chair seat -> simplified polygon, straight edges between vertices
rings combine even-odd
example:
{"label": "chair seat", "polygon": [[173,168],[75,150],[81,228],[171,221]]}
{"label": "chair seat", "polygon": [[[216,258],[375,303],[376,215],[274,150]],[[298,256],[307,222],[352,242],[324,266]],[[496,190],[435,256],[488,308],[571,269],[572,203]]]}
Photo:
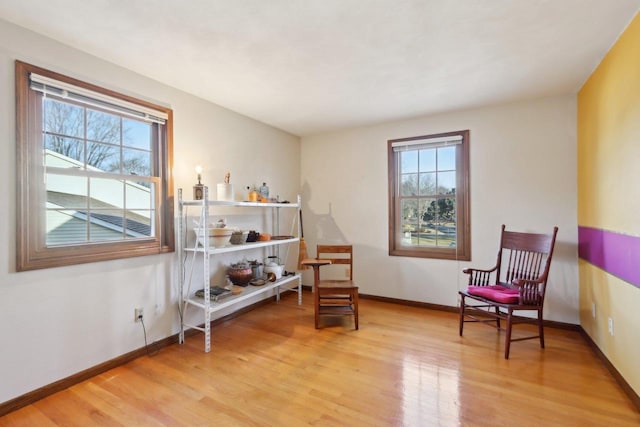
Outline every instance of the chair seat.
{"label": "chair seat", "polygon": [[353,299],[353,295],[358,292],[358,286],[356,286],[352,280],[321,280],[318,284],[319,299],[324,300],[345,300],[350,301]]}
{"label": "chair seat", "polygon": [[499,285],[492,285],[490,286],[468,286],[467,293],[472,296],[478,296],[489,300],[507,304],[517,304],[519,301],[519,291],[516,289],[509,288]]}
{"label": "chair seat", "polygon": [[353,281],[349,280],[319,280],[317,287],[321,289],[325,289],[329,288],[334,289],[356,289],[358,288]]}

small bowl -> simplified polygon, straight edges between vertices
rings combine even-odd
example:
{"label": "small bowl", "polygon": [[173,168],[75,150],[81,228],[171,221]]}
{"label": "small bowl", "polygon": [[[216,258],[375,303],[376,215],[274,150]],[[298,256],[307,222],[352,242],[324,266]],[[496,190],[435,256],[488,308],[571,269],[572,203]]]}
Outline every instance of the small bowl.
{"label": "small bowl", "polygon": [[252,270],[250,267],[242,268],[234,268],[228,267],[227,272],[229,279],[234,285],[241,286],[246,286],[253,278]]}
{"label": "small bowl", "polygon": [[245,243],[249,232],[247,231],[233,231],[233,232],[230,238],[230,243],[236,245]]}

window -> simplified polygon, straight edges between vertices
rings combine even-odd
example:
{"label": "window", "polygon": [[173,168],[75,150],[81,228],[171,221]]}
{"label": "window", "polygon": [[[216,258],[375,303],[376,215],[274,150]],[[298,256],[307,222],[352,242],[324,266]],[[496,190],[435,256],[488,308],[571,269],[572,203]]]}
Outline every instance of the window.
{"label": "window", "polygon": [[446,259],[470,260],[469,167],[469,130],[392,140],[388,140],[389,196],[389,255]]}
{"label": "window", "polygon": [[17,182],[17,271],[27,270],[169,252],[174,250],[172,181],[170,172],[172,163],[171,110],[37,67],[16,60]]}

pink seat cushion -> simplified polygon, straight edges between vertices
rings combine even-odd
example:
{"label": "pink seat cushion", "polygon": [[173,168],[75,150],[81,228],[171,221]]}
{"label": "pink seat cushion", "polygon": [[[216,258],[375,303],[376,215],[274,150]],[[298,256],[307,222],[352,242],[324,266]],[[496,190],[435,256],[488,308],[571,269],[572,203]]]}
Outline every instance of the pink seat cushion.
{"label": "pink seat cushion", "polygon": [[519,290],[507,288],[499,285],[494,285],[492,286],[469,286],[467,290],[468,294],[483,297],[490,300],[502,303],[515,304],[519,302]]}

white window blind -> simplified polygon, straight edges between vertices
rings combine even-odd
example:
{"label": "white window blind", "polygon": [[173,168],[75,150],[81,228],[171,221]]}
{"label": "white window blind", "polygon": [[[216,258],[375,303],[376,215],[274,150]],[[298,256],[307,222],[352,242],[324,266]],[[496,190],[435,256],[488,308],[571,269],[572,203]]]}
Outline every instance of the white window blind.
{"label": "white window blind", "polygon": [[397,140],[391,144],[393,151],[395,152],[411,150],[428,149],[443,147],[461,144],[463,140],[461,135],[454,135],[452,136],[414,139],[406,140]]}
{"label": "white window blind", "polygon": [[53,95],[91,106],[97,107],[114,112],[150,122],[164,124],[169,116],[164,112],[160,111],[114,97],[40,75],[34,73],[30,73],[30,89],[46,94]]}

